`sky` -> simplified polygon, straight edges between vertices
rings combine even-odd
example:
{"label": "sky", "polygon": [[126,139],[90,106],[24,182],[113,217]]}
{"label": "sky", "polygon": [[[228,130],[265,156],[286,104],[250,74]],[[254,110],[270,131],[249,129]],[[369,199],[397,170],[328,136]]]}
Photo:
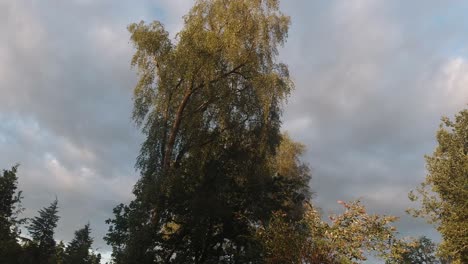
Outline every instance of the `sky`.
{"label": "sky", "polygon": [[[416,204],[409,202],[406,194],[423,181],[426,173],[424,155],[432,153],[436,144],[435,135],[443,115],[451,117],[468,104],[468,1],[453,1],[313,0],[282,1],[281,8],[292,20],[288,41],[280,51],[280,60],[288,64],[296,87],[286,105],[283,117],[283,130],[308,147],[304,159],[312,169],[311,187],[315,194],[314,201],[324,213],[339,212],[338,200],[360,199],[373,212],[391,214],[401,217],[398,227],[401,235],[426,235],[437,240],[437,234],[432,227],[405,214],[405,209]],[[108,228],[104,221],[112,216],[112,207],[132,200],[131,190],[139,175],[133,166],[143,138],[131,119],[132,90],[136,82],[136,75],[129,65],[133,50],[126,27],[132,22],[160,20],[174,38],[183,25],[182,17],[194,2],[190,0],[148,0],[134,1],[112,0],[0,0],[0,168],[8,168],[19,162],[19,187],[23,192],[24,216],[31,217],[58,197],[61,217],[56,232],[56,239],[70,242],[74,231],[90,222],[95,239],[94,248],[105,253],[110,250],[102,239]]]}

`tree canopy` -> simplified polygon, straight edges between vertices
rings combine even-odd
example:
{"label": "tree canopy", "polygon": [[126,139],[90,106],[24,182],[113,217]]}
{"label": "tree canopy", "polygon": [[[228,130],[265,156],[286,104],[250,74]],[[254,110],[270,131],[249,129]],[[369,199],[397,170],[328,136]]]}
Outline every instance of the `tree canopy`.
{"label": "tree canopy", "polygon": [[39,216],[37,216],[32,219],[30,224],[27,228],[32,238],[30,246],[31,251],[33,251],[33,254],[31,254],[31,258],[34,258],[34,262],[39,263],[49,263],[51,258],[55,257],[55,249],[56,243],[54,238],[55,228],[57,227],[57,223],[60,217],[58,215],[58,200],[56,199],[47,207],[39,210]]}
{"label": "tree canopy", "polygon": [[452,258],[459,263],[464,263],[468,262],[468,156],[468,109],[464,109],[458,113],[453,121],[448,118],[443,118],[437,136],[438,145],[435,150],[432,156],[426,156],[427,169],[428,173],[425,180],[415,192],[411,192],[409,196],[411,200],[421,200],[421,209],[410,209],[409,212],[416,216],[426,217],[430,222],[435,224],[442,236],[443,240],[440,246],[440,254],[449,258]]}
{"label": "tree canopy", "polygon": [[17,260],[21,253],[21,248],[17,240],[20,234],[20,224],[24,223],[24,219],[20,219],[18,215],[22,212],[21,199],[22,199],[21,192],[17,190],[18,186],[18,177],[16,176],[18,165],[8,170],[3,170],[3,174],[0,174],[0,259],[5,260],[6,263],[17,263]]}
{"label": "tree canopy", "polygon": [[428,238],[424,236],[408,241],[398,241],[399,245],[399,250],[387,260],[387,264],[399,263],[400,264],[438,264],[451,263],[446,260],[436,257],[436,244]]}
{"label": "tree canopy", "polygon": [[307,210],[301,221],[293,222],[286,218],[284,213],[279,212],[275,213],[271,221],[257,230],[257,234],[262,242],[265,250],[265,263],[306,263],[310,264],[319,263],[331,264],[338,263],[356,264],[366,260],[368,255],[372,254],[383,259],[389,259],[397,252],[400,241],[397,237],[396,228],[392,225],[398,218],[391,216],[383,216],[375,214],[369,214],[360,201],[349,202],[337,201],[345,208],[343,213],[329,216],[329,221],[324,220],[318,209],[308,202]]}
{"label": "tree canopy", "polygon": [[[127,206],[117,206],[115,219],[109,220],[111,227],[106,239],[114,247],[114,258],[117,263],[188,263],[226,263],[255,261],[261,257],[260,247],[253,235],[255,226],[262,221],[268,221],[273,211],[282,209],[292,217],[300,217],[302,201],[308,198],[308,169],[296,159],[303,152],[302,147],[280,133],[282,105],[293,87],[287,66],[277,61],[278,48],[286,39],[290,18],[279,12],[279,1],[245,1],[199,0],[184,18],[185,23],[176,40],[171,40],[160,22],[131,24],[129,29],[136,51],[131,64],[138,68],[139,80],[134,90],[134,119],[146,136],[137,161],[142,177],[134,189],[135,199]],[[280,153],[288,152],[293,155],[289,159]],[[280,149],[282,143],[290,146]]]}
{"label": "tree canopy", "polygon": [[100,254],[94,254],[92,251],[91,253],[93,240],[90,234],[91,232],[90,225],[88,222],[83,228],[76,231],[73,239],[70,243],[66,248],[64,253],[63,262],[65,264],[96,264],[100,263],[101,258]]}

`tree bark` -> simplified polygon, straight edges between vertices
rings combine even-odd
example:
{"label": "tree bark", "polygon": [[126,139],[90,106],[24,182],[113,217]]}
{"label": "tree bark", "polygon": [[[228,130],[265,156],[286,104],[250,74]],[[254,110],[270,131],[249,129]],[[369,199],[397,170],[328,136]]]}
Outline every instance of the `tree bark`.
{"label": "tree bark", "polygon": [[163,163],[163,171],[168,169],[169,167],[171,158],[173,153],[173,149],[175,142],[176,136],[181,124],[183,112],[193,92],[193,90],[188,88],[181,103],[178,108],[174,123],[168,140],[165,152]]}

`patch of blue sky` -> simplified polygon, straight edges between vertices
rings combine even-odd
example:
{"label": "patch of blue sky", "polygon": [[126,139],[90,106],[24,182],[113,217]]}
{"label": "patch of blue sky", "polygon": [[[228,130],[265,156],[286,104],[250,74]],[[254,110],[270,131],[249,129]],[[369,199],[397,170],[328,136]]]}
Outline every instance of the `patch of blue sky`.
{"label": "patch of blue sky", "polygon": [[428,21],[430,30],[436,32],[442,32],[444,31],[449,33],[447,37],[441,41],[445,44],[441,52],[448,57],[468,57],[468,18],[466,15],[468,12],[468,2],[461,1],[456,5],[451,5],[446,7],[440,12],[436,12]]}

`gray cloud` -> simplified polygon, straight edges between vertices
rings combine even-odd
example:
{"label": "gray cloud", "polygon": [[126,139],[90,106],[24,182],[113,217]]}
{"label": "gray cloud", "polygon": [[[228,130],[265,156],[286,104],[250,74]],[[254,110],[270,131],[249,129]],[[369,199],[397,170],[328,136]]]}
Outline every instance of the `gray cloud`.
{"label": "gray cloud", "polygon": [[369,1],[301,1],[283,3],[286,12],[292,15],[293,25],[288,43],[282,53],[283,60],[288,62],[296,82],[296,89],[285,112],[285,128],[296,138],[306,143],[309,149],[306,159],[313,168],[312,188],[316,193],[316,202],[327,212],[340,210],[336,200],[361,199],[375,212],[395,214],[402,217],[399,227],[403,235],[427,235],[438,238],[433,229],[421,221],[410,218],[403,212],[408,206],[416,206],[407,200],[407,193],[423,180],[425,173],[423,155],[431,153],[435,145],[435,133],[442,115],[452,115],[468,103],[466,47],[467,38],[464,30],[468,25],[460,16],[466,5],[441,5],[437,2]]}
{"label": "gray cloud", "polygon": [[[435,238],[434,230],[421,222],[405,216],[404,209],[410,205],[406,197],[407,192],[423,180],[425,173],[423,155],[431,153],[435,143],[434,136],[441,115],[452,115],[468,103],[467,21],[463,17],[468,7],[465,3],[440,4],[436,1],[310,1],[282,1],[284,11],[292,17],[293,22],[288,43],[282,50],[281,59],[289,64],[297,88],[290,99],[284,115],[284,126],[296,139],[305,143],[309,150],[305,158],[313,170],[312,188],[317,194],[315,200],[326,212],[339,210],[336,200],[362,198],[372,211],[390,213],[402,216],[400,227],[402,234],[428,234]],[[58,196],[62,215],[57,234],[58,239],[69,240],[76,229],[91,220],[97,247],[107,250],[102,238],[107,228],[103,221],[110,216],[113,205],[132,199],[130,191],[137,178],[133,165],[142,138],[130,120],[132,88],[137,78],[129,66],[132,50],[126,30],[127,24],[141,20],[162,19],[173,36],[182,25],[181,17],[191,5],[190,1],[144,1],[132,3],[107,0],[95,1],[82,0],[68,1],[50,0],[47,4],[26,0],[0,1],[0,169],[20,161],[20,185],[25,195],[26,216],[30,216]]]}
{"label": "gray cloud", "polygon": [[172,33],[182,26],[181,16],[191,4],[185,1],[185,8],[175,6],[176,1],[167,1],[130,3],[105,0],[96,1],[78,0],[68,1],[50,0],[47,4],[27,0],[0,1],[0,168],[6,168],[20,162],[20,187],[24,192],[25,217],[34,216],[40,208],[47,206],[57,195],[59,202],[61,219],[56,234],[56,239],[70,241],[74,231],[90,220],[95,240],[95,246],[103,251],[109,250],[102,238],[108,228],[103,221],[111,216],[113,207],[122,202],[128,202],[131,198],[131,190],[139,175],[133,167],[142,137],[131,121],[131,104],[132,88],[136,80],[135,74],[129,67],[132,51],[126,27],[133,22],[156,19],[163,20]]}
{"label": "gray cloud", "polygon": [[58,196],[62,217],[57,232],[57,239],[70,240],[74,231],[90,220],[96,239],[96,247],[105,247],[102,238],[106,230],[104,220],[109,217],[115,204],[130,200],[131,189],[137,177],[133,165],[141,137],[131,122],[131,88],[135,81],[135,74],[128,68],[132,51],[125,26],[158,12],[147,12],[148,4],[116,7],[111,1],[90,2],[80,1],[53,1],[48,5],[40,5],[31,1],[1,2],[0,15],[0,95],[0,145],[1,167],[5,168],[20,161],[20,188],[24,190],[25,216],[31,216]]}

